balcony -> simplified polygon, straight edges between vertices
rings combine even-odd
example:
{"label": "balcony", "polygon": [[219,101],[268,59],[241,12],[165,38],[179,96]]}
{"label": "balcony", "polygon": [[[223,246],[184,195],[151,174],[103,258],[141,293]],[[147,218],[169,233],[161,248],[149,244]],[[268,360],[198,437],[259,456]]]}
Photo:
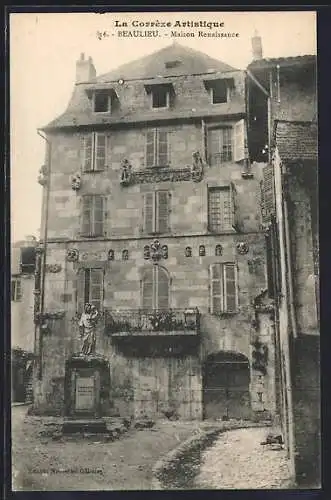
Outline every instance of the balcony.
{"label": "balcony", "polygon": [[145,336],[195,336],[199,334],[200,320],[200,314],[197,308],[193,309],[180,309],[158,310],[118,310],[120,311],[108,310],[105,311],[105,333],[112,337]]}

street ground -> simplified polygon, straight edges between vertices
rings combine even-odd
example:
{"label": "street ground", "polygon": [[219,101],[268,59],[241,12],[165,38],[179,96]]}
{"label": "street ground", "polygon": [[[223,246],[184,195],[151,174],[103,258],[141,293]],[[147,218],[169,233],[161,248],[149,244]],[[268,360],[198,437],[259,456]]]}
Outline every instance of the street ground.
{"label": "street ground", "polygon": [[[188,438],[199,439],[205,430],[221,429],[222,423],[198,422],[158,421],[152,428],[139,430],[132,428],[113,441],[108,441],[98,436],[83,436],[67,437],[54,433],[54,428],[59,427],[62,420],[50,417],[27,416],[27,407],[19,406],[12,409],[12,458],[13,490],[47,491],[128,490],[153,490],[153,468],[160,459],[168,455],[170,451],[187,442]],[[267,428],[248,428],[221,433],[207,450],[201,448],[192,468],[189,448],[186,460],[188,474],[184,473],[182,487],[191,487],[195,489],[258,488],[276,487],[283,484],[288,475],[286,464],[285,452],[268,449],[260,445],[267,433]],[[168,483],[161,485],[165,489],[172,489],[172,485]],[[181,465],[177,458],[174,464],[173,472],[176,476],[176,463]],[[186,478],[190,482],[185,486]]]}
{"label": "street ground", "polygon": [[96,437],[90,438],[79,436],[74,438],[64,437],[56,441],[49,437],[40,436],[41,428],[48,424],[50,425],[57,419],[44,417],[26,416],[27,407],[21,406],[13,408],[12,419],[12,435],[13,489],[18,490],[56,491],[65,490],[147,490],[152,488],[152,470],[157,460],[185,440],[201,427],[197,424],[190,422],[177,422],[163,421],[157,422],[153,428],[140,430],[131,429],[117,440],[110,442],[101,441]]}
{"label": "street ground", "polygon": [[220,434],[214,444],[202,454],[202,465],[199,473],[195,479],[195,488],[222,489],[279,489],[291,487],[290,479],[285,450],[273,445],[264,446],[259,443],[264,442],[268,428],[235,429],[234,430]]}

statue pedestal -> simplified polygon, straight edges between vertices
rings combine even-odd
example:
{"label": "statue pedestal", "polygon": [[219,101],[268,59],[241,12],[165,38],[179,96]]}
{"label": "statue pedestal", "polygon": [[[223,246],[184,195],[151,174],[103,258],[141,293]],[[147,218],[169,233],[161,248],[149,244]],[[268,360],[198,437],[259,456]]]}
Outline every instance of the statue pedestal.
{"label": "statue pedestal", "polygon": [[86,356],[82,354],[74,354],[66,361],[65,372],[65,417],[63,428],[63,433],[82,432],[87,432],[91,433],[102,432],[106,432],[106,422],[102,419],[105,402],[109,401],[109,391],[110,381],[109,362],[102,356],[94,354]]}

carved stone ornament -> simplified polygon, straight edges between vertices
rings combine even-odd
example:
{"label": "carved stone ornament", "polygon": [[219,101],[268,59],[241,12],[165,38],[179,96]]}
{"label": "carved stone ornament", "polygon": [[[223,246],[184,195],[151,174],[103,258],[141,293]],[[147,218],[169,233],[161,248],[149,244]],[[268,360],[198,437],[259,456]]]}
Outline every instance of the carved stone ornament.
{"label": "carved stone ornament", "polygon": [[192,249],[189,245],[187,248],[186,246],[185,252],[185,256],[188,257],[192,257]]}
{"label": "carved stone ornament", "polygon": [[221,244],[217,244],[215,247],[215,256],[222,256],[223,250],[223,249]]}
{"label": "carved stone ornament", "polygon": [[80,189],[82,181],[81,182],[81,177],[80,173],[75,173],[71,178],[71,186],[74,191],[78,191]]}
{"label": "carved stone ornament", "polygon": [[146,260],[150,259],[150,247],[147,245],[145,245],[144,248],[144,259]]}
{"label": "carved stone ornament", "polygon": [[46,266],[45,267],[47,272],[52,273],[56,273],[60,272],[62,268],[61,264],[53,263],[55,264],[46,264]]}
{"label": "carved stone ornament", "polygon": [[40,168],[38,178],[38,183],[43,186],[47,185],[48,180],[48,176],[47,167],[48,166],[44,165]]}
{"label": "carved stone ornament", "polygon": [[203,176],[203,162],[199,151],[197,151],[192,154],[193,160],[192,168],[191,170],[192,180],[195,182],[199,182],[202,180]]}
{"label": "carved stone ornament", "polygon": [[120,184],[124,186],[126,186],[130,184],[132,180],[132,166],[128,160],[127,159],[123,159],[121,163],[121,171]]}
{"label": "carved stone ornament", "polygon": [[122,251],[122,260],[128,260],[129,256],[128,250],[126,249]]}
{"label": "carved stone ornament", "polygon": [[242,255],[244,255],[248,253],[249,249],[249,247],[247,243],[245,242],[238,242],[236,246],[237,252]]}
{"label": "carved stone ornament", "polygon": [[200,245],[199,248],[199,256],[205,256],[206,254],[206,250],[204,245]]}
{"label": "carved stone ornament", "polygon": [[77,262],[79,257],[79,251],[76,249],[68,249],[67,252],[67,261],[70,262]]}

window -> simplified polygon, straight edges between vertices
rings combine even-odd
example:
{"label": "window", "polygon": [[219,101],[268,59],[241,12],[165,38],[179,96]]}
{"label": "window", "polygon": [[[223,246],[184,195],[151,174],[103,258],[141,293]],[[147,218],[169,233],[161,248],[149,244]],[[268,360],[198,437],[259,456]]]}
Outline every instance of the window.
{"label": "window", "polygon": [[231,230],[233,229],[234,221],[234,212],[233,195],[231,186],[226,186],[222,187],[208,188],[208,227],[209,231],[218,233]]}
{"label": "window", "polygon": [[82,168],[84,172],[95,171],[101,171],[105,169],[106,165],[107,141],[107,135],[103,133],[92,133],[82,138]]}
{"label": "window", "polygon": [[159,167],[168,166],[169,160],[168,132],[159,129],[155,129],[147,132],[146,137],[146,168],[155,167]]}
{"label": "window", "polygon": [[144,197],[144,232],[149,234],[160,233],[165,233],[169,231],[169,191],[157,191],[150,193],[146,193]]}
{"label": "window", "polygon": [[154,108],[168,108],[170,103],[170,91],[168,86],[163,86],[159,85],[161,86],[156,86],[151,90],[152,106]]}
{"label": "window", "polygon": [[210,88],[211,98],[211,102],[214,104],[226,103],[228,101],[229,93],[229,89],[225,80],[217,80]]}
{"label": "window", "polygon": [[168,274],[166,270],[158,266],[153,266],[145,271],[142,281],[142,309],[169,309],[169,278]]}
{"label": "window", "polygon": [[35,272],[36,258],[36,254],[35,247],[24,247],[22,248],[21,249],[21,272],[24,274],[32,274]]}
{"label": "window", "polygon": [[110,112],[111,110],[111,96],[109,91],[107,91],[101,90],[103,91],[98,91],[94,93],[93,100],[93,109],[95,113],[99,113]]}
{"label": "window", "polygon": [[217,166],[222,163],[232,161],[233,153],[233,132],[232,127],[223,127],[225,128],[211,129],[209,132],[209,160],[211,165],[215,165]]}
{"label": "window", "polygon": [[244,120],[240,120],[232,126],[225,126],[209,128],[208,133],[208,152],[209,162],[211,166],[218,166],[223,163],[232,161],[237,162],[244,160],[245,156],[245,124]]}
{"label": "window", "polygon": [[99,268],[87,268],[83,269],[80,269],[78,275],[77,300],[77,309],[79,313],[82,313],[84,309],[84,305],[87,303],[94,305],[98,311],[102,311],[103,301],[103,279],[104,273],[103,269]]}
{"label": "window", "polygon": [[22,296],[22,291],[21,282],[20,278],[16,278],[11,280],[11,301],[13,301],[17,302],[21,300]]}
{"label": "window", "polygon": [[238,307],[237,288],[237,269],[235,263],[218,263],[211,265],[210,272],[211,311],[212,314],[223,313],[229,313],[236,312]]}
{"label": "window", "polygon": [[82,198],[82,221],[81,232],[83,236],[102,236],[104,233],[104,209],[105,201],[102,195],[83,195]]}

